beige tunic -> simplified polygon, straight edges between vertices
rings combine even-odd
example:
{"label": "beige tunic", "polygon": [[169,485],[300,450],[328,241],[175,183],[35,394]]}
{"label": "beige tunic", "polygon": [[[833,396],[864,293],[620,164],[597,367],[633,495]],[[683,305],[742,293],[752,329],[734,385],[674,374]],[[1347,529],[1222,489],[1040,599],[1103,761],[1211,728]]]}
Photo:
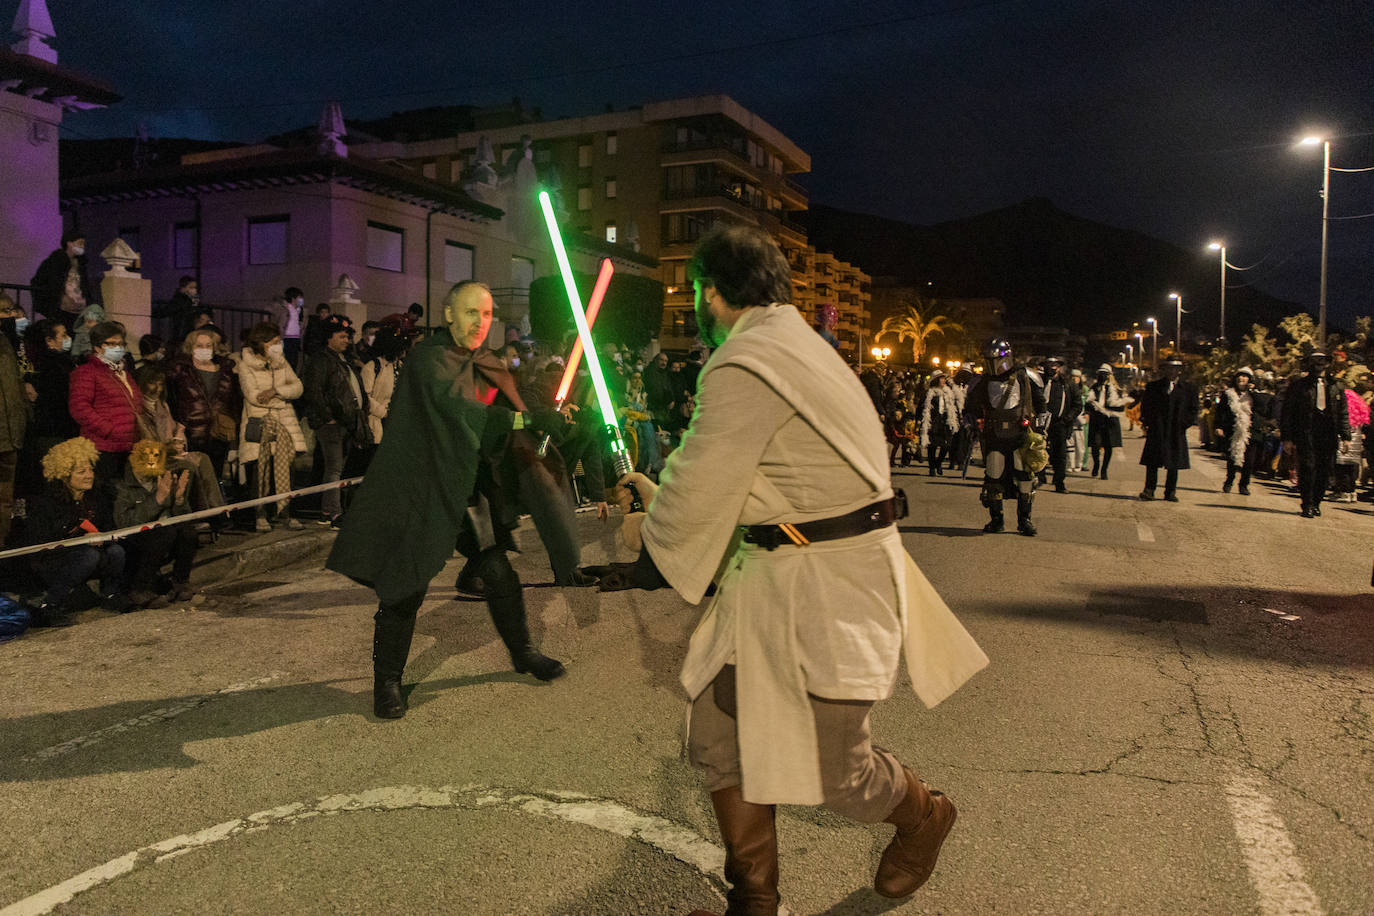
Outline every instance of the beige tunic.
{"label": "beige tunic", "polygon": [[903,647],[916,691],[929,706],[939,702],[988,661],[906,555],[895,527],[844,539],[771,551],[737,542],[736,529],[740,525],[807,521],[840,515],[892,495],[881,423],[855,375],[790,305],[748,309],[700,375],[695,416],[680,448],[671,455],[641,533],[663,576],[690,602],[697,603],[718,571],[719,588],[693,636],[680,680],[690,697],[698,697],[726,662],[737,663],[741,772],[745,799],[755,803],[819,804],[823,801],[814,725],[806,693],[834,699],[880,700],[891,693]]}

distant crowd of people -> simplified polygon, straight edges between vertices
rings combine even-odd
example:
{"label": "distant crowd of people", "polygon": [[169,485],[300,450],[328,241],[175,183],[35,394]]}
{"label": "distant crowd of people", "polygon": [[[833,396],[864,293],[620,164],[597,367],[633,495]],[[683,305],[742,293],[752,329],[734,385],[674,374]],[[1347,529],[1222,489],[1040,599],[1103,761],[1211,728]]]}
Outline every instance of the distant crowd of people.
{"label": "distant crowd of people", "polygon": [[[1374,501],[1374,477],[1371,473],[1370,405],[1374,395],[1370,372],[1343,352],[1311,351],[1293,376],[1280,379],[1273,371],[1241,367],[1225,382],[1199,389],[1187,380],[1183,362],[1167,360],[1158,378],[1148,384],[1124,385],[1112,365],[1103,364],[1089,377],[1056,357],[1031,357],[1022,363],[1047,400],[1041,430],[1045,437],[1049,465],[1037,476],[1060,492],[1067,492],[1067,473],[1091,470],[1092,476],[1107,480],[1114,450],[1122,446],[1122,426],[1144,429],[1146,480],[1140,499],[1154,499],[1164,470],[1163,492],[1165,500],[1176,501],[1178,471],[1188,468],[1188,428],[1198,426],[1198,444],[1226,460],[1224,491],[1248,495],[1253,476],[1289,482],[1298,494],[1303,517],[1319,517],[1324,499]],[[923,455],[930,476],[967,468],[979,432],[977,419],[966,407],[969,388],[980,375],[961,365],[954,373],[892,367],[880,362],[859,375],[885,425],[893,467],[906,467]]]}

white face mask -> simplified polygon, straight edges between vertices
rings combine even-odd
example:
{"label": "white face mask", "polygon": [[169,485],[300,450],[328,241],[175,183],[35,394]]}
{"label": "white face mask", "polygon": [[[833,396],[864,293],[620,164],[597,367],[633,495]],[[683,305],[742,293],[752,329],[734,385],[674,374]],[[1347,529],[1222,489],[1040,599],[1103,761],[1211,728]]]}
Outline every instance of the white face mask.
{"label": "white face mask", "polygon": [[294,305],[298,308],[303,307],[304,301],[303,297],[297,297],[294,301]]}
{"label": "white face mask", "polygon": [[269,357],[282,357],[284,350],[283,344],[277,343],[279,344],[274,344],[267,347],[267,353]]}
{"label": "white face mask", "polygon": [[64,351],[69,351],[72,349],[73,339],[70,337],[64,337],[61,343],[61,349]]}
{"label": "white face mask", "polygon": [[84,246],[76,246],[72,248],[72,255],[76,257],[84,256],[85,252]]}
{"label": "white face mask", "polygon": [[122,346],[106,346],[100,354],[102,360],[113,367],[120,364],[124,357],[126,349]]}
{"label": "white face mask", "polygon": [[195,360],[202,362],[207,362],[211,360],[213,356],[213,349],[209,348],[195,348],[193,351],[193,356]]}

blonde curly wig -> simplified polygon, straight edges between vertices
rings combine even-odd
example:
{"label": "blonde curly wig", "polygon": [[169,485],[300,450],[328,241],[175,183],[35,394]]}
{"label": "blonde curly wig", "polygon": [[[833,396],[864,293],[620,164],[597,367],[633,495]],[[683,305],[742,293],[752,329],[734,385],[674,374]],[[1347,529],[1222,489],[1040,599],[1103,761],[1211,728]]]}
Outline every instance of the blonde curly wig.
{"label": "blonde curly wig", "polygon": [[94,466],[98,459],[98,451],[91,441],[83,437],[76,437],[59,443],[51,448],[42,458],[41,463],[44,478],[50,480],[67,480],[75,470],[83,464]]}

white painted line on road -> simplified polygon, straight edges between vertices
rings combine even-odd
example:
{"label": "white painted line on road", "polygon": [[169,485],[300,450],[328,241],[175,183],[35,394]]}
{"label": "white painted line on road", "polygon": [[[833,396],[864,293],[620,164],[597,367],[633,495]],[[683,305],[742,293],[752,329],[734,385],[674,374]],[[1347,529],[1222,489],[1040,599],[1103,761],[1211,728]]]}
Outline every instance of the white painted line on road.
{"label": "white painted line on road", "polygon": [[1305,874],[1284,824],[1272,801],[1261,792],[1258,782],[1252,775],[1238,772],[1227,783],[1226,792],[1246,866],[1259,897],[1262,916],[1322,916],[1323,912],[1320,902],[1306,881]]}
{"label": "white painted line on road", "polygon": [[1264,608],[1265,611],[1276,616],[1285,621],[1292,621],[1302,619],[1297,615],[1289,614],[1282,611],[1269,608]]}
{"label": "white painted line on road", "polygon": [[[68,902],[81,893],[110,882],[129,873],[238,836],[317,817],[356,812],[382,812],[417,809],[451,809],[474,810],[499,807],[580,824],[645,843],[700,871],[718,894],[725,885],[723,871],[724,851],[692,830],[661,817],[639,813],[615,801],[575,793],[555,792],[541,795],[476,785],[435,788],[403,785],[374,788],[362,792],[321,797],[312,804],[296,802],[269,809],[137,849],[0,909],[0,916],[41,916]],[[780,916],[792,916],[785,907],[779,910]]]}
{"label": "white painted line on road", "polygon": [[1154,534],[1149,526],[1143,522],[1137,522],[1137,527],[1138,541],[1146,543],[1155,543],[1155,538]]}
{"label": "white painted line on road", "polygon": [[139,716],[116,723],[96,731],[38,751],[22,759],[22,762],[32,762],[62,756],[103,741],[113,736],[130,730],[170,719],[197,708],[220,696],[246,691],[263,685],[281,677],[279,672],[270,675],[228,686],[210,694],[190,697],[169,706],[152,710]]}

